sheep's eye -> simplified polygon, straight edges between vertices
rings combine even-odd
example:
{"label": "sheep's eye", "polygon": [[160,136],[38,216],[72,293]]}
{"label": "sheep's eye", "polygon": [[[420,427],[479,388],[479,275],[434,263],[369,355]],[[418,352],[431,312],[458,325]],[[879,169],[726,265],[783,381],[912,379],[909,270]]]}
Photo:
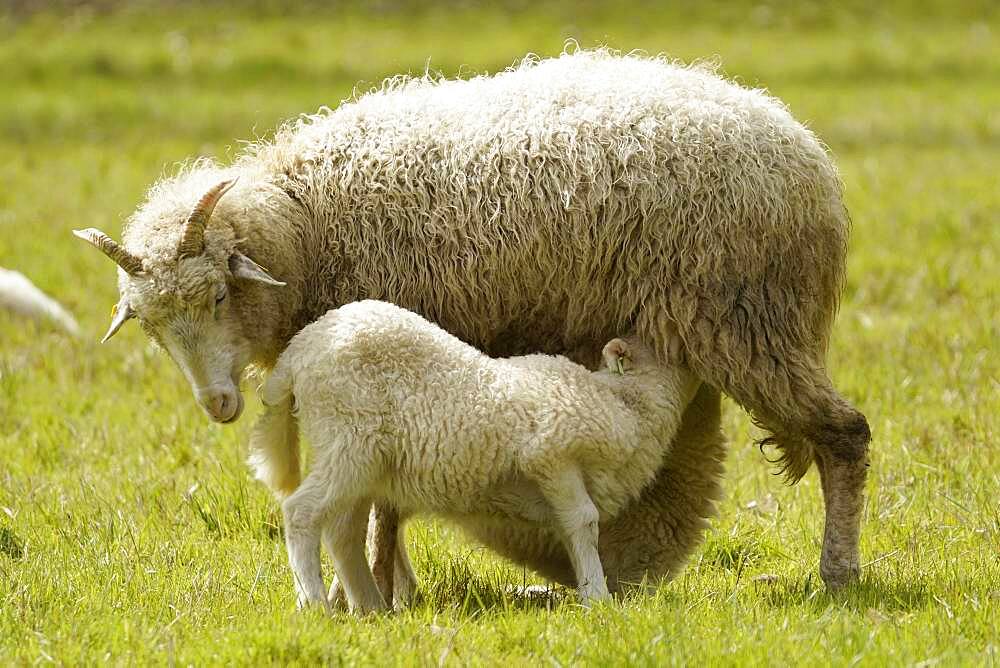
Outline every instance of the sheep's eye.
{"label": "sheep's eye", "polygon": [[227,290],[223,289],[217,295],[215,300],[215,304],[218,305],[224,301],[227,296]]}

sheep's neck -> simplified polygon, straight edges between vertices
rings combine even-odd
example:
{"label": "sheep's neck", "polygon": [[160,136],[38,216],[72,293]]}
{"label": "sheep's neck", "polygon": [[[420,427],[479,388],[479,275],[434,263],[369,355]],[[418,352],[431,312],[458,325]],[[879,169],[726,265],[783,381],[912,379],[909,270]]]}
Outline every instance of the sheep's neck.
{"label": "sheep's neck", "polygon": [[306,241],[310,236],[304,209],[293,199],[266,178],[257,183],[264,198],[270,200],[268,207],[247,208],[248,217],[241,219],[235,234],[242,240],[239,249],[287,285],[279,287],[267,286],[249,288],[241,306],[245,332],[253,343],[253,364],[264,369],[270,369],[293,336],[311,321],[336,304],[331,304],[317,314],[310,300],[310,278],[321,254],[315,246],[311,247]]}

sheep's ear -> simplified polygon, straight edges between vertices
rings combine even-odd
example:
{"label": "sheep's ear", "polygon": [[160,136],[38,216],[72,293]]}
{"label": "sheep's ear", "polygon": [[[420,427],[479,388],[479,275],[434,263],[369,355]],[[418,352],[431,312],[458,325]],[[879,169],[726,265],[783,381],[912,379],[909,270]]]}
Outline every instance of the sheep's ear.
{"label": "sheep's ear", "polygon": [[286,286],[285,282],[279,281],[270,276],[265,269],[248,257],[237,251],[232,254],[229,259],[229,267],[234,277],[244,279],[251,280],[274,286]]}
{"label": "sheep's ear", "polygon": [[108,341],[121,327],[127,321],[135,316],[126,297],[122,296],[119,301],[112,309],[112,321],[108,330],[104,337],[102,338],[101,343]]}

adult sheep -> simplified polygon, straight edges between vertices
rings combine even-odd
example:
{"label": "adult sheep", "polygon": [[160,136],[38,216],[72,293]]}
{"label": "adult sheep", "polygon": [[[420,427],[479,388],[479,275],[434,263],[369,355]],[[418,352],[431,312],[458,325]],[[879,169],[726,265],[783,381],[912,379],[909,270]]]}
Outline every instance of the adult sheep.
{"label": "adult sheep", "polygon": [[[295,121],[238,158],[230,168],[201,161],[154,186],[125,229],[123,247],[96,230],[80,232],[119,264],[120,300],[108,337],[132,316],[174,357],[204,408],[215,421],[234,421],[243,407],[237,380],[248,363],[270,368],[292,335],[333,307],[366,298],[387,300],[421,314],[494,357],[525,352],[569,353],[576,360],[596,359],[603,343],[628,330],[665,356],[668,337],[677,332],[686,364],[711,388],[697,414],[708,417],[684,430],[692,439],[711,441],[718,432],[718,390],[728,393],[771,433],[790,481],[798,480],[816,460],[827,507],[820,569],[828,586],[841,586],[859,575],[858,534],[870,434],[866,419],[835,390],[824,367],[826,350],[843,282],[849,225],[837,172],[822,144],[773,97],[726,82],[705,69],[680,67],[661,59],[599,51],[569,53],[467,81],[398,79],[339,108]],[[643,535],[622,536],[639,549]]]}

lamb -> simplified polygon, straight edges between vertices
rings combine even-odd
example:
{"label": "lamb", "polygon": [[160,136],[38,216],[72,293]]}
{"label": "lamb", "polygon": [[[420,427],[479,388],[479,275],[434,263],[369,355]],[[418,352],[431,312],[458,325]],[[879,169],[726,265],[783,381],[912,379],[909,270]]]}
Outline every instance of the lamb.
{"label": "lamb", "polygon": [[[388,303],[368,299],[333,310],[295,335],[261,391],[266,410],[252,436],[251,461],[259,477],[285,498],[283,505],[287,546],[301,605],[328,603],[318,561],[322,530],[352,610],[364,613],[386,607],[364,553],[364,535],[372,499],[387,501],[404,513],[433,512],[467,525],[520,523],[529,527],[556,526],[572,562],[582,602],[609,596],[597,548],[599,520],[615,516],[652,480],[679,425],[683,411],[701,382],[682,367],[663,364],[637,341],[611,340],[602,351],[610,368],[593,373],[563,357],[537,355],[494,360],[417,315]],[[312,445],[314,464],[300,484],[296,424]]]}
{"label": "lamb", "polygon": [[[209,417],[222,423],[236,420],[244,407],[238,381],[249,364],[269,369],[295,333],[334,307],[369,297],[391,301],[439,323],[445,330],[491,355],[561,353],[580,363],[596,359],[605,341],[631,330],[664,361],[675,331],[685,364],[707,386],[700,411],[685,417],[683,433],[698,443],[717,439],[720,391],[730,395],[770,432],[790,482],[800,479],[815,460],[821,477],[827,517],[819,570],[830,587],[842,586],[859,576],[858,537],[870,436],[867,419],[834,389],[824,360],[843,282],[849,225],[836,169],[822,144],[773,97],[726,82],[704,67],[682,67],[666,60],[596,49],[525,62],[500,74],[463,81],[400,78],[341,106],[285,125],[272,140],[252,146],[229,167],[200,160],[154,186],[125,229],[123,246],[95,229],[79,233],[118,263],[120,300],[106,339],[132,317],[174,358]],[[647,537],[626,522],[622,532],[636,552],[646,547]],[[514,557],[542,571],[549,563],[533,549]],[[543,552],[565,561],[557,544]],[[665,498],[677,491],[665,482]]]}
{"label": "lamb", "polygon": [[79,336],[79,327],[72,315],[56,301],[44,293],[22,274],[16,271],[0,268],[0,308],[4,309],[39,322],[52,322],[64,332],[72,336]]}

